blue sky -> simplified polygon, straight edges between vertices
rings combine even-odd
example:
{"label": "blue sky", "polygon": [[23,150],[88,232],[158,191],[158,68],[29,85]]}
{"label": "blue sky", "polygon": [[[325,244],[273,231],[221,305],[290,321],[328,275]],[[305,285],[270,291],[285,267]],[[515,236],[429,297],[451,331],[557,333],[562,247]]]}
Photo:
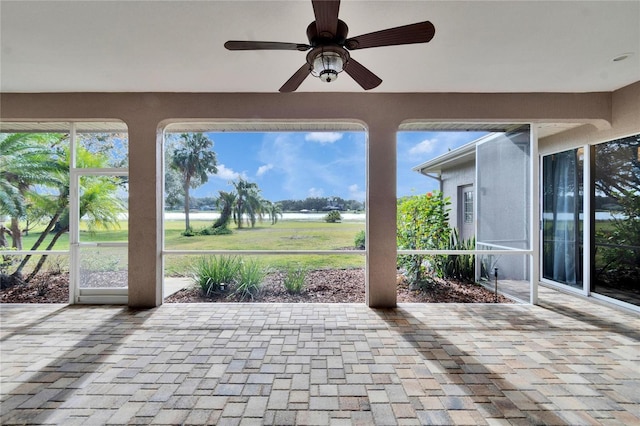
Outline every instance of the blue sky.
{"label": "blue sky", "polygon": [[[198,197],[210,196],[217,197],[219,190],[229,191],[231,187],[228,182],[241,177],[258,184],[264,198],[273,201],[288,199],[303,199],[309,197],[330,197],[334,196],[361,201],[365,200],[365,176],[366,132],[283,132],[261,133],[211,132],[206,134],[214,143],[213,149],[217,154],[218,174],[210,176],[208,183],[192,191],[192,195]],[[476,132],[399,132],[397,136],[398,186],[398,197],[437,189],[436,181],[412,171],[412,167],[476,139],[486,133]]]}

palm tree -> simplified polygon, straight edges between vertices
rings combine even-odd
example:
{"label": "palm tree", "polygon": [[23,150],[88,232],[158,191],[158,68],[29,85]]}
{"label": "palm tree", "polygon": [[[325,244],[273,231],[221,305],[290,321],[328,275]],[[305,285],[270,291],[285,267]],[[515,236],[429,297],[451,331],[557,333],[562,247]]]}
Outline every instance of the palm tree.
{"label": "palm tree", "polygon": [[236,200],[237,195],[232,192],[219,191],[220,196],[216,203],[218,208],[222,209],[221,210],[220,216],[213,225],[213,228],[217,228],[222,227],[227,225],[232,214],[232,210]]}
{"label": "palm tree", "polygon": [[262,214],[260,206],[261,204],[261,198],[259,194],[260,191],[256,183],[250,182],[239,177],[237,181],[231,183],[234,187],[236,191],[236,199],[233,211],[233,219],[239,229],[243,228],[243,221],[246,215],[247,222],[254,226],[255,226],[256,217]]}
{"label": "palm tree", "polygon": [[43,134],[15,133],[0,138],[0,214],[8,214],[11,218],[11,225],[10,234],[12,238],[12,246],[20,250],[22,249],[22,234],[19,224],[20,218],[25,216],[28,197],[35,185],[51,186],[59,183],[57,179],[60,165],[55,159],[55,149],[59,143],[67,135],[57,134]]}
{"label": "palm tree", "polygon": [[[90,231],[100,228],[114,228],[119,226],[118,214],[126,210],[124,203],[117,196],[118,178],[105,176],[87,176],[80,180],[81,193],[79,202],[80,218],[86,219]],[[69,230],[69,149],[65,148],[58,161],[60,165],[57,172],[58,192],[56,196],[41,196],[39,202],[48,205],[48,210],[53,214],[44,230],[34,244],[31,250],[37,250],[43,243],[53,229],[54,233],[45,250],[52,250],[60,237]],[[109,158],[103,154],[92,154],[82,147],[78,147],[76,153],[76,160],[78,167],[91,168],[106,167]],[[16,270],[12,275],[19,282],[22,278],[22,270],[33,255],[27,255],[23,259]],[[34,269],[25,281],[29,282],[39,271],[47,259],[47,255],[42,255]]]}
{"label": "palm tree", "polygon": [[281,219],[283,215],[281,204],[277,203],[274,203],[265,199],[264,204],[266,213],[270,219],[273,226],[278,222],[278,215]]}
{"label": "palm tree", "polygon": [[217,165],[216,154],[212,150],[213,146],[213,142],[201,133],[185,133],[180,136],[182,140],[181,144],[176,147],[173,153],[173,157],[171,167],[179,171],[182,179],[182,185],[185,196],[184,202],[185,222],[185,232],[190,230],[189,212],[190,208],[190,188],[195,188],[207,182],[208,180],[208,175],[217,173]]}

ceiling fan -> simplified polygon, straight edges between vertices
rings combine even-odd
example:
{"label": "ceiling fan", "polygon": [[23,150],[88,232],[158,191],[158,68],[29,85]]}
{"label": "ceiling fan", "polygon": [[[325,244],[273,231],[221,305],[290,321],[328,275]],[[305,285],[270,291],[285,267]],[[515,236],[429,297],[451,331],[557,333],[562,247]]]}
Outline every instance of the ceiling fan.
{"label": "ceiling fan", "polygon": [[310,73],[328,83],[336,80],[340,72],[344,71],[349,75],[365,90],[370,90],[381,84],[382,80],[368,69],[351,57],[349,51],[367,48],[430,42],[436,32],[432,23],[428,21],[387,29],[350,38],[347,38],[348,30],[346,23],[338,18],[340,0],[312,0],[315,19],[307,28],[308,44],[259,41],[243,41],[229,40],[223,45],[229,50],[286,50],[309,51],[306,57],[306,61],[278,91],[283,92],[294,92]]}

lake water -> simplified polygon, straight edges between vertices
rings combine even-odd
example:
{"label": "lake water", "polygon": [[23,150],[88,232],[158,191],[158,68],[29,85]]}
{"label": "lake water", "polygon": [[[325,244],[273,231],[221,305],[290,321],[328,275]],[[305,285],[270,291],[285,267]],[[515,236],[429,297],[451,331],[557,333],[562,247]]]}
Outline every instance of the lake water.
{"label": "lake water", "polygon": [[[324,217],[326,216],[326,212],[320,213],[283,213],[283,216],[278,220],[303,221],[324,221]],[[190,220],[209,220],[213,221],[219,217],[219,212],[193,212],[189,214]],[[366,218],[364,213],[341,213],[342,221],[355,222],[365,222]],[[179,220],[184,221],[184,213],[174,212],[164,212],[164,220]],[[265,215],[264,220],[268,219]]]}

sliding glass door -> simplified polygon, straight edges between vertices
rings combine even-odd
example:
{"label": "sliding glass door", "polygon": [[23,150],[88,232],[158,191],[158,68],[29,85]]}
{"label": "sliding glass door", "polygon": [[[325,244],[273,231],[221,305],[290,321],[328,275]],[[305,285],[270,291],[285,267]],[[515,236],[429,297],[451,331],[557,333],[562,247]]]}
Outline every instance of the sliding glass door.
{"label": "sliding glass door", "polygon": [[544,156],[542,162],[542,278],[552,282],[579,289],[585,294],[604,297],[640,307],[640,135],[633,136]]}
{"label": "sliding glass door", "polygon": [[592,189],[593,255],[594,263],[592,269],[591,292],[640,306],[640,134],[592,146],[593,165],[592,170]]}
{"label": "sliding glass door", "polygon": [[581,289],[583,285],[582,272],[583,236],[583,149],[579,148],[550,155],[543,158],[542,219],[542,233],[543,245],[542,262],[543,266],[542,277],[557,282]]}

